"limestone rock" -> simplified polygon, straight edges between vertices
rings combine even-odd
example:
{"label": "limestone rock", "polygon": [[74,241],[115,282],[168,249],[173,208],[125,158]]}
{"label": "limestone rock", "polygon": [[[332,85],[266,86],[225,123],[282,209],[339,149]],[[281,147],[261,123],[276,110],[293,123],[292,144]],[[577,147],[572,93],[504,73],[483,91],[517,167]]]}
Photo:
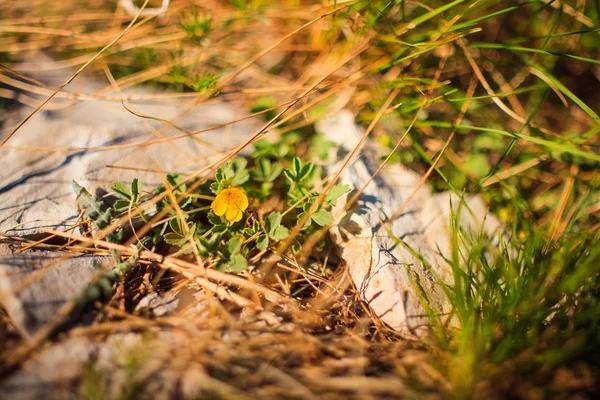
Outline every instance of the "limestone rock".
{"label": "limestone rock", "polygon": [[[339,218],[339,224],[332,228],[331,232],[349,269],[350,274],[363,300],[368,303],[374,313],[392,328],[408,336],[418,335],[426,331],[429,320],[425,304],[433,314],[447,314],[451,307],[442,288],[442,284],[452,284],[452,272],[441,256],[450,252],[450,200],[452,196],[447,193],[434,195],[426,185],[419,190],[395,220],[390,219],[411,195],[421,179],[418,174],[397,164],[385,168],[370,182],[372,176],[378,168],[379,155],[373,145],[366,144],[340,175],[340,183],[349,184],[356,192],[366,186],[355,205]],[[317,130],[339,145],[338,155],[343,161],[359,142],[363,134],[349,112],[341,112],[318,123]],[[465,199],[465,209],[460,215],[465,228],[477,232],[482,228],[491,236],[501,225],[497,218],[486,214],[486,209],[480,198]],[[341,200],[333,214],[342,212],[345,205]],[[341,163],[330,167],[332,173],[339,171]],[[459,198],[453,197],[453,209],[460,205]]]}
{"label": "limestone rock", "polygon": [[56,252],[42,251],[29,251],[19,254],[13,254],[6,244],[0,244],[0,305],[5,309],[15,325],[25,335],[31,335],[39,328],[52,319],[61,306],[81,293],[93,279],[100,269],[108,266],[113,260],[109,257],[80,254],[76,255]]}
{"label": "limestone rock", "polygon": [[[229,104],[215,103],[193,107],[190,103],[180,104],[173,100],[161,99],[160,105],[146,102],[128,103],[127,107],[140,115],[134,115],[118,101],[85,100],[60,109],[41,109],[0,149],[3,167],[0,171],[0,234],[26,236],[39,234],[42,227],[57,229],[72,225],[77,216],[70,181],[75,179],[93,193],[108,189],[112,181],[130,181],[136,177],[142,181],[146,190],[161,184],[161,172],[188,174],[198,170],[251,136],[258,128],[252,121],[241,122],[191,136],[185,134],[234,121],[245,115]],[[0,139],[5,138],[20,121],[30,112],[31,108],[23,108],[6,119]],[[97,82],[80,82],[89,92],[99,87]],[[150,91],[138,90],[132,93],[138,96],[151,95]],[[178,130],[168,123],[156,121],[156,117],[168,121],[182,130]],[[174,141],[168,139],[175,136],[180,137]],[[121,168],[107,168],[114,165]]]}

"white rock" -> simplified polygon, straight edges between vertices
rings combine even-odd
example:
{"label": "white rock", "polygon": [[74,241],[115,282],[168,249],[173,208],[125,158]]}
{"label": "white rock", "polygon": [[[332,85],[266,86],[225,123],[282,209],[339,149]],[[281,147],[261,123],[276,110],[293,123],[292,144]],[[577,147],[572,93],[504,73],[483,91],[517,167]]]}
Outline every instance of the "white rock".
{"label": "white rock", "polygon": [[[408,336],[419,335],[427,331],[429,320],[425,305],[435,314],[449,314],[451,306],[442,288],[443,284],[451,285],[453,281],[451,268],[444,262],[442,255],[451,251],[450,230],[450,195],[446,193],[433,195],[425,184],[406,206],[400,216],[391,222],[390,219],[411,195],[421,179],[419,175],[395,163],[382,170],[366,187],[354,205],[331,230],[333,236],[349,269],[350,274],[362,298],[379,318],[392,328]],[[317,123],[317,130],[340,146],[340,159],[344,160],[359,142],[363,132],[356,125],[351,113],[344,111]],[[341,174],[339,182],[347,184],[357,191],[363,188],[379,166],[379,155],[371,145],[366,145]],[[471,209],[460,214],[463,227],[478,232],[483,228],[491,236],[501,225],[497,218],[487,214],[482,200],[476,197],[465,200]],[[334,213],[343,211],[346,202],[340,201]],[[341,163],[330,168],[330,173],[335,173],[341,167]],[[460,203],[453,194],[453,209],[457,208]]]}
{"label": "white rock", "polygon": [[15,325],[24,336],[29,336],[46,323],[50,321],[59,309],[68,301],[73,299],[83,291],[93,279],[99,270],[108,266],[112,261],[111,257],[106,257],[80,254],[76,255],[57,252],[41,251],[30,251],[19,254],[13,254],[6,244],[0,244],[0,304],[6,311]]}
{"label": "white rock", "polygon": [[[146,142],[186,134],[165,124],[136,116],[127,111],[120,102],[112,102],[91,100],[77,103],[70,107],[53,111],[38,111],[0,150],[3,167],[0,171],[0,233],[22,236],[39,234],[41,226],[56,229],[72,225],[77,215],[71,183],[72,178],[92,191],[108,189],[112,180],[130,181],[135,177],[140,178],[146,190],[162,183],[160,173],[110,168],[105,167],[111,165],[188,174],[198,170],[248,138],[257,131],[258,125],[249,120],[174,141],[142,145]],[[230,104],[213,103],[199,106],[186,113],[191,104],[178,105],[172,100],[161,99],[160,105],[136,103],[128,104],[130,108],[141,114],[170,121],[177,126],[188,131],[196,131],[233,121],[245,115]],[[31,108],[23,108],[10,117],[0,135],[0,139],[6,137],[18,123],[30,112]],[[132,147],[101,151],[90,150],[50,151],[54,148],[91,148],[140,144]],[[84,81],[82,85],[92,91],[98,87],[97,83]],[[45,151],[22,150],[30,147],[49,149]],[[137,90],[134,94],[150,94],[150,92]]]}

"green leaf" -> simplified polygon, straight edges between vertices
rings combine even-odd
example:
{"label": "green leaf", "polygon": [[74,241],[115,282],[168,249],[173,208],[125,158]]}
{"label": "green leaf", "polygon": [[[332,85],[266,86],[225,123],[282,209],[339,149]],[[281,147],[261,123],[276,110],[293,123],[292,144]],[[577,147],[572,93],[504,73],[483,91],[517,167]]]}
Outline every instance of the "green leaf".
{"label": "green leaf", "polygon": [[247,164],[247,160],[244,158],[237,158],[232,161],[232,167],[234,174],[231,184],[234,186],[240,186],[249,180],[250,175],[246,168]]}
{"label": "green leaf", "polygon": [[223,218],[222,216],[218,216],[212,211],[210,211],[207,216],[208,219],[210,223],[216,226],[223,225],[227,224],[226,223]]}
{"label": "green leaf", "polygon": [[259,222],[257,221],[259,220],[254,219],[251,227],[246,228],[244,231],[247,236],[251,236],[261,231],[261,227]]}
{"label": "green leaf", "polygon": [[129,208],[130,202],[129,200],[120,199],[115,201],[113,208],[116,211],[123,211]]}
{"label": "green leaf", "polygon": [[214,254],[218,249],[220,242],[221,238],[221,234],[213,234],[210,238],[206,238],[202,236],[197,237],[196,243],[197,243],[199,251],[202,256],[206,256]]}
{"label": "green leaf", "polygon": [[111,186],[111,190],[122,197],[126,199],[131,199],[132,195],[132,193],[124,182],[120,182],[116,181],[118,182],[112,182]]}
{"label": "green leaf", "polygon": [[228,229],[226,225],[217,225],[213,228],[213,232],[216,234],[221,234],[227,231]]}
{"label": "green leaf", "polygon": [[247,160],[243,158],[237,158],[232,161],[219,168],[215,174],[215,183],[211,184],[211,190],[217,195],[222,189],[234,186],[240,186],[249,180],[250,176],[249,172],[246,170]]}
{"label": "green leaf", "polygon": [[183,236],[177,233],[173,232],[168,232],[170,233],[166,233],[163,237],[166,243],[180,247],[186,243],[187,239]]}
{"label": "green leaf", "polygon": [[320,165],[312,164],[311,162],[311,168],[309,173],[304,179],[304,183],[307,184],[312,182],[315,180],[321,178],[322,168]]}
{"label": "green leaf", "polygon": [[133,202],[136,203],[138,202],[142,191],[142,184],[139,180],[138,178],[134,178],[132,181],[130,186],[133,199]]}
{"label": "green leaf", "polygon": [[292,171],[285,169],[284,172],[285,177],[286,177],[291,184],[293,184],[295,181],[295,177]]}
{"label": "green leaf", "polygon": [[292,169],[294,180],[297,180],[301,173],[302,169],[302,164],[301,160],[297,157],[294,157],[292,163],[293,168]]}
{"label": "green leaf", "polygon": [[335,205],[340,197],[345,194],[351,191],[351,187],[349,185],[343,184],[337,184],[332,187],[329,191],[326,196],[326,201],[328,204]]}
{"label": "green leaf", "polygon": [[267,235],[262,234],[264,235],[260,235],[256,240],[256,247],[260,250],[264,250],[268,247],[269,241]]}
{"label": "green leaf", "polygon": [[260,158],[257,162],[257,164],[252,171],[252,175],[254,179],[260,182],[272,182],[280,175],[283,170],[283,168],[279,162],[272,163],[268,158]]}
{"label": "green leaf", "polygon": [[179,218],[174,218],[169,221],[169,226],[173,232],[174,232],[180,235],[181,236],[183,236],[183,229],[181,221],[180,222]]}
{"label": "green leaf", "polygon": [[274,186],[272,182],[264,182],[261,184],[260,191],[260,195],[264,197],[267,197],[272,191],[273,186]]}
{"label": "green leaf", "polygon": [[273,235],[275,231],[279,226],[282,218],[280,213],[278,212],[272,212],[267,218],[265,221],[265,228],[268,234],[271,236]]}
{"label": "green leaf", "polygon": [[[306,230],[307,229],[311,226],[312,222],[312,218],[308,218],[302,228],[302,230]],[[303,212],[298,215],[298,221],[301,221],[306,214],[306,212]]]}
{"label": "green leaf", "polygon": [[275,180],[281,174],[283,170],[283,166],[278,162],[276,162],[271,165],[271,169],[270,174],[266,177],[268,182],[271,182]]}
{"label": "green leaf", "polygon": [[268,96],[264,96],[256,99],[255,105],[251,109],[251,113],[257,113],[262,111],[269,110],[263,115],[267,121],[270,120],[276,116],[276,110],[274,109],[277,105],[276,100],[272,97]]}
{"label": "green leaf", "polygon": [[[182,178],[177,174],[167,174],[166,179],[169,184],[174,187],[181,183],[182,182]],[[185,185],[177,189],[184,190],[185,190]]]}
{"label": "green leaf", "polygon": [[229,254],[230,257],[240,252],[242,244],[241,240],[237,237],[232,237],[229,241],[227,246],[227,250]]}
{"label": "green leaf", "polygon": [[322,161],[326,161],[329,157],[329,150],[336,146],[335,142],[326,139],[326,136],[322,134],[316,134],[311,138],[310,143],[310,152],[311,156],[321,159]]}
{"label": "green leaf", "polygon": [[282,240],[288,237],[289,233],[288,229],[282,226],[278,226],[275,230],[273,234],[270,234],[270,237],[274,240]]}
{"label": "green leaf", "polygon": [[262,139],[253,143],[254,149],[251,155],[254,158],[265,157],[277,159],[280,159],[284,157],[289,153],[290,147],[288,144],[282,143],[273,143],[266,139]]}
{"label": "green leaf", "polygon": [[219,194],[222,189],[222,185],[218,182],[214,182],[210,184],[210,190],[215,194]]}
{"label": "green leaf", "polygon": [[328,211],[324,210],[320,210],[312,214],[311,219],[317,224],[321,226],[324,226],[329,224],[334,221],[333,220],[333,215]]}
{"label": "green leaf", "polygon": [[307,162],[302,168],[300,172],[299,176],[297,176],[297,180],[301,182],[304,181],[310,181],[314,167],[314,163]]}
{"label": "green leaf", "polygon": [[240,272],[245,270],[249,267],[247,261],[244,256],[238,254],[233,257],[227,265],[229,270],[232,272]]}

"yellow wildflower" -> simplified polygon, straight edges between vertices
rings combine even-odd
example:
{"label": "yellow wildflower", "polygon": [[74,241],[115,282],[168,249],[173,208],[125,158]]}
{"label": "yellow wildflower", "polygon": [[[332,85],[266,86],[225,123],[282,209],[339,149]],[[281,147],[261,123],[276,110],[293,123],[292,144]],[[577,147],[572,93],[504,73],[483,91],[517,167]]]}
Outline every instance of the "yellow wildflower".
{"label": "yellow wildflower", "polygon": [[236,222],[242,219],[243,212],[248,208],[248,197],[240,188],[231,188],[229,189],[225,189],[219,193],[211,205],[212,209],[217,216],[225,215],[226,219],[231,222]]}

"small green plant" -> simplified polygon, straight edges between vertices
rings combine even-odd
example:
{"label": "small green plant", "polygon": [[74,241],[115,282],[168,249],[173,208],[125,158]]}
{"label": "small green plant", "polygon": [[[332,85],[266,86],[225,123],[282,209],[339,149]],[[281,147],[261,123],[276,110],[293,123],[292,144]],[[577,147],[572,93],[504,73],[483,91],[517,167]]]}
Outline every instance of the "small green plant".
{"label": "small green plant", "polygon": [[[243,271],[252,265],[251,260],[272,248],[278,242],[289,239],[291,228],[307,217],[301,233],[293,239],[296,244],[293,248],[297,250],[305,238],[316,230],[333,223],[331,209],[340,197],[351,190],[350,186],[339,184],[333,186],[329,192],[321,196],[323,178],[321,166],[292,154],[292,144],[300,138],[297,134],[282,136],[281,141],[273,143],[262,140],[257,142],[249,158],[235,158],[218,168],[212,180],[200,182],[184,180],[176,174],[166,175],[166,183],[174,196],[179,199],[178,212],[171,202],[171,196],[165,196],[166,187],[160,186],[154,192],[154,196],[163,196],[157,204],[157,210],[167,214],[167,220],[153,229],[145,240],[156,245],[165,247],[166,251],[182,257],[189,257],[195,252],[214,268],[233,273]],[[121,182],[114,182],[110,188],[120,198],[115,203],[113,209],[121,212],[128,209],[140,209],[142,186],[138,179],[134,179],[129,186]],[[307,153],[322,160],[331,145],[319,137],[314,143],[320,144],[316,153]],[[323,200],[321,204],[314,204],[320,196]]]}
{"label": "small green plant", "polygon": [[195,43],[199,43],[207,34],[213,30],[211,17],[205,16],[201,17],[193,5],[190,12],[182,15],[179,22],[179,25],[183,31],[187,34],[188,39]]}
{"label": "small green plant", "polygon": [[116,200],[113,206],[113,209],[118,212],[124,211],[131,207],[137,210],[141,218],[146,222],[147,222],[143,212],[139,207],[139,203],[142,195],[142,183],[136,178],[134,178],[128,188],[124,182],[113,182],[110,188],[120,199]]}
{"label": "small green plant", "polygon": [[218,78],[213,74],[209,73],[205,71],[200,75],[196,74],[191,80],[189,85],[195,92],[202,93],[208,91],[216,87]]}

